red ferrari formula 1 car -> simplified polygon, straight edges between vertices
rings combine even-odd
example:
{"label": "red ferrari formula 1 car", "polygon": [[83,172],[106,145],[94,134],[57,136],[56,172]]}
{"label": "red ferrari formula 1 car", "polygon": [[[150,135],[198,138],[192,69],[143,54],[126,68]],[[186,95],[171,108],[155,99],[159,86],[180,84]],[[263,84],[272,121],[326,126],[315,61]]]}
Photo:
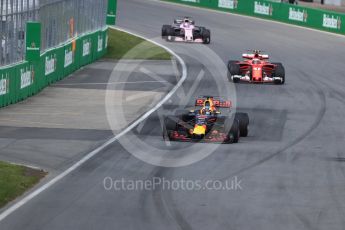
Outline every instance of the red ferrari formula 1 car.
{"label": "red ferrari formula 1 car", "polygon": [[260,50],[255,50],[251,53],[246,53],[241,56],[245,59],[242,61],[228,61],[228,75],[229,81],[234,81],[232,82],[237,83],[241,81],[245,82],[256,83],[264,83],[285,84],[285,69],[281,63],[272,63],[268,61],[269,57],[268,55],[262,54]]}
{"label": "red ferrari formula 1 car", "polygon": [[[238,143],[240,136],[244,137],[248,135],[249,118],[247,113],[236,113],[234,117],[230,117],[231,101],[224,101],[214,97],[208,96],[204,96],[197,99],[195,103],[195,110],[184,112],[174,116],[165,117],[163,129],[163,137],[165,140],[176,141],[187,141],[227,143]],[[228,109],[227,110],[223,116],[220,110],[222,108]]]}

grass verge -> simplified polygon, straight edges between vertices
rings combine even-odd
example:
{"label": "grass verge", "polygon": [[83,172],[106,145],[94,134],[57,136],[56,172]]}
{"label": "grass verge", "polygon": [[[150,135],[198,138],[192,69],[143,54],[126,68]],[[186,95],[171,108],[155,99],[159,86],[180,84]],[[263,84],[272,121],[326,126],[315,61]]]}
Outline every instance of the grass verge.
{"label": "grass verge", "polygon": [[103,58],[116,59],[130,59],[153,60],[171,60],[171,54],[164,49],[154,44],[143,39],[129,34],[115,29],[109,29],[108,52]]}
{"label": "grass verge", "polygon": [[0,208],[4,206],[9,202],[13,200],[17,197],[21,195],[26,191],[31,188],[43,178],[47,174],[40,170],[33,169],[22,166],[16,165],[0,162]]}

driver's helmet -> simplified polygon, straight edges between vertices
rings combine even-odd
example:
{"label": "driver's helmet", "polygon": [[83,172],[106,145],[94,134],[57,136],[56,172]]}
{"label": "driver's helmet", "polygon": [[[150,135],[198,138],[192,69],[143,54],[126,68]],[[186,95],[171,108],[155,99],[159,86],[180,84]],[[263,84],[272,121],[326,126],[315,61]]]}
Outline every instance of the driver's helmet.
{"label": "driver's helmet", "polygon": [[188,22],[184,22],[183,25],[185,28],[189,28],[190,24]]}
{"label": "driver's helmet", "polygon": [[211,107],[210,102],[206,101],[204,106],[201,110],[200,113],[203,115],[210,115],[212,111],[211,112]]}
{"label": "driver's helmet", "polygon": [[252,63],[255,64],[261,64],[261,61],[258,59],[253,59]]}

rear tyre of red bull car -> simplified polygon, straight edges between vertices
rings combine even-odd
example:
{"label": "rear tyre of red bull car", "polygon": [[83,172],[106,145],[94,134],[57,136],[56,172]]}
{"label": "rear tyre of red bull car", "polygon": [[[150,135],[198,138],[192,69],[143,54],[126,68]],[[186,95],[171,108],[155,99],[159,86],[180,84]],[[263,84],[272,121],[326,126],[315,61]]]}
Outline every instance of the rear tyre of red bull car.
{"label": "rear tyre of red bull car", "polygon": [[248,135],[249,128],[248,130],[249,122],[249,117],[247,113],[236,113],[235,118],[236,119],[239,121],[239,125],[240,135],[242,137],[247,137]]}
{"label": "rear tyre of red bull car", "polygon": [[239,122],[236,118],[234,119],[227,118],[225,121],[224,126],[224,132],[227,133],[228,133],[228,140],[223,143],[238,143],[240,136]]}

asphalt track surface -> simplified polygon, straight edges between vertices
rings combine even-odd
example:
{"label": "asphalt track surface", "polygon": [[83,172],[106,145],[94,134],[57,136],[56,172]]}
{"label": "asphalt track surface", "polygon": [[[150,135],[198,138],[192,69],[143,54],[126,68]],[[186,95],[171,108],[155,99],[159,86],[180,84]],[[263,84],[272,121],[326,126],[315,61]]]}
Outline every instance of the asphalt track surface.
{"label": "asphalt track surface", "polygon": [[[148,110],[147,107],[153,107],[176,83],[176,76],[173,76],[177,66],[173,65],[171,61],[152,61],[132,60],[122,61],[130,71],[130,76],[122,81],[115,76],[127,75],[127,70],[117,68],[117,72],[113,71],[118,62],[110,60],[100,60],[77,71],[70,76],[46,88],[38,95],[17,104],[2,108],[0,114],[0,161],[11,162],[40,168],[49,173],[48,180],[64,171],[85,155],[102,144],[113,135],[120,132],[131,123]],[[118,95],[114,103],[119,105],[126,100],[126,105],[122,107],[122,113],[126,114],[126,120],[120,124],[111,132],[105,111],[105,97],[107,85],[116,86],[121,89],[112,91]],[[146,75],[145,72],[154,73],[155,78]],[[115,81],[108,81],[111,77]]]}
{"label": "asphalt track surface", "polygon": [[[174,17],[186,15],[194,17],[198,24],[212,28],[212,43],[208,46],[224,61],[239,58],[243,50],[258,48],[269,52],[273,61],[284,62],[287,74],[286,86],[237,84],[236,89],[238,110],[247,111],[251,119],[250,135],[235,145],[217,145],[213,153],[204,159],[189,166],[173,168],[153,166],[134,157],[117,141],[69,175],[10,215],[0,223],[0,229],[135,229],[266,229],[322,229],[341,230],[345,228],[345,190],[344,145],[345,129],[343,124],[345,85],[343,70],[345,55],[345,40],[341,37],[265,21],[152,1],[134,0],[120,0],[119,5],[118,25],[151,38],[159,35],[161,25],[171,21]],[[103,178],[142,180],[149,180],[153,178],[203,180],[219,180],[223,182],[232,180],[236,175],[241,182],[241,189],[224,191],[206,190],[199,191],[171,190],[158,186],[155,190],[117,191],[104,189]],[[208,57],[193,53],[198,45],[168,44],[172,49],[181,45],[190,55],[181,54],[188,67],[188,77],[183,87],[189,90],[197,80],[201,69],[208,69],[199,61]],[[127,134],[124,139],[136,135],[144,142],[159,149],[165,147],[156,113],[148,119],[140,130]],[[215,94],[220,92],[213,83],[215,78],[206,71],[188,102],[189,106],[193,104],[193,97],[197,94]],[[173,143],[168,148],[180,148],[180,154],[187,154],[184,150],[189,143]],[[181,102],[173,97],[169,105],[164,106],[165,113]],[[223,87],[230,87],[230,83],[223,82]],[[199,144],[195,147],[206,148],[204,144]]]}

